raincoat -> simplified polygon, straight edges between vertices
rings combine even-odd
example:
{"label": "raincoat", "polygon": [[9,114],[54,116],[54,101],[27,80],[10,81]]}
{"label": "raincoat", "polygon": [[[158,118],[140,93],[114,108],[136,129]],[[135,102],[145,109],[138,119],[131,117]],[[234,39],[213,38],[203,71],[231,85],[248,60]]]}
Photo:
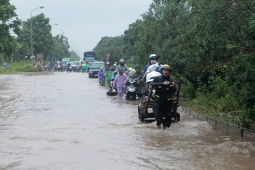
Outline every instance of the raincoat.
{"label": "raincoat", "polygon": [[100,84],[104,78],[104,71],[103,70],[99,70],[98,75],[98,80]]}

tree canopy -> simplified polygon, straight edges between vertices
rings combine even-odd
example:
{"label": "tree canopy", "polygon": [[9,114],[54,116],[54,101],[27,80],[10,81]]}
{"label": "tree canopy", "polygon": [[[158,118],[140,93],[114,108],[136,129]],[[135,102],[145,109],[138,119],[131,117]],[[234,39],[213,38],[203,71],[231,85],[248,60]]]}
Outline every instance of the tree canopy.
{"label": "tree canopy", "polygon": [[10,34],[13,32],[16,34],[20,33],[19,32],[19,28],[21,24],[21,22],[18,18],[16,13],[15,12],[15,6],[11,5],[9,1],[10,0],[1,0],[0,13],[0,54],[2,54],[4,58],[4,60],[10,59],[11,56],[14,51],[18,48],[18,44],[15,42],[15,38]]}

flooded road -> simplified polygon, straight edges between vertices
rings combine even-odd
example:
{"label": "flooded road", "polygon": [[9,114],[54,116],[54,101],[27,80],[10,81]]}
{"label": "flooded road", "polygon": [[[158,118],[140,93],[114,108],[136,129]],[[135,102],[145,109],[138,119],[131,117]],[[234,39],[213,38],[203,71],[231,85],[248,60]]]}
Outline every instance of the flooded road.
{"label": "flooded road", "polygon": [[120,170],[160,170],[179,169],[183,170],[248,169],[253,169],[255,165],[255,143],[235,141],[227,136],[219,136],[207,122],[194,120],[185,114],[181,113],[181,122],[173,123],[170,129],[157,129],[154,123],[140,123],[137,117],[137,107],[136,103],[129,102],[117,97],[111,97],[106,95],[107,88],[98,85],[97,79],[89,79],[87,73],[75,73],[57,72],[55,73],[38,73],[18,75],[0,75],[0,170],[68,170],[72,169],[77,170],[99,170],[103,169]]}

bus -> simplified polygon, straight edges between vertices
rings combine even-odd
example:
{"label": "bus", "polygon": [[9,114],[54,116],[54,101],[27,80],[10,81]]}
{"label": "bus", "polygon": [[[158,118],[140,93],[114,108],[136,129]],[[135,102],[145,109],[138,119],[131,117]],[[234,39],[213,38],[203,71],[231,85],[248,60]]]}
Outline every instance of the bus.
{"label": "bus", "polygon": [[84,61],[86,61],[86,63],[92,62],[96,60],[96,55],[94,51],[87,51],[85,52],[84,53]]}
{"label": "bus", "polygon": [[94,51],[87,51],[85,52],[84,53],[84,57],[85,58],[82,60],[86,62],[82,64],[82,71],[84,72],[86,69],[88,72],[91,65],[91,61],[92,62],[96,61],[96,55]]}

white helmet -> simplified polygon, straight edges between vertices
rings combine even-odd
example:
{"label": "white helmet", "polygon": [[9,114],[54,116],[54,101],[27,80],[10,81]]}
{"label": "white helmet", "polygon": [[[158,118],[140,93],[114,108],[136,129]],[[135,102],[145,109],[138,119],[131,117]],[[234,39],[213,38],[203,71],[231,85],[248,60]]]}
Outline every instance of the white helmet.
{"label": "white helmet", "polygon": [[149,56],[149,60],[153,59],[156,60],[158,59],[156,58],[158,58],[156,54],[152,54]]}

